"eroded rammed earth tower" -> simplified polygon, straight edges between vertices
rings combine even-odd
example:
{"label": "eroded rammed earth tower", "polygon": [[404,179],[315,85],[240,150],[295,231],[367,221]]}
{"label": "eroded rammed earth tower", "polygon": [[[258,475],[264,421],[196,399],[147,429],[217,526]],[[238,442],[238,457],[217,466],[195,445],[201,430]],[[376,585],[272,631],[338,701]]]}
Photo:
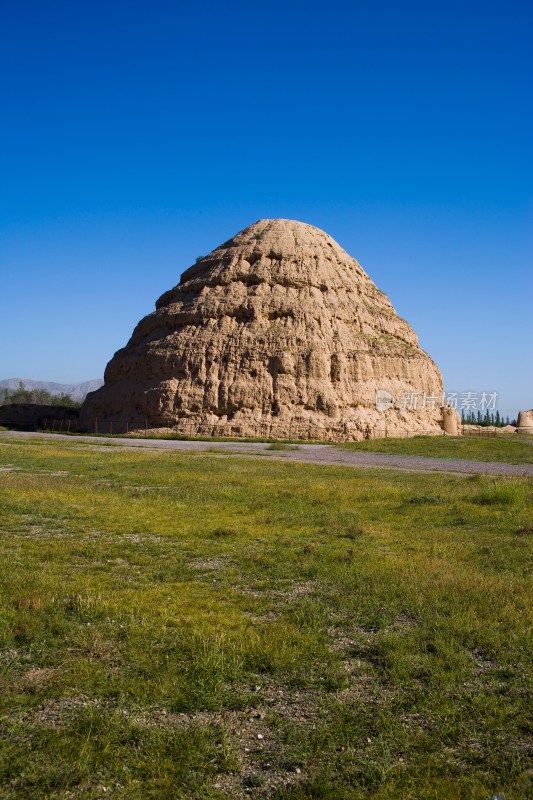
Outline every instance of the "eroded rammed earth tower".
{"label": "eroded rammed earth tower", "polygon": [[194,434],[317,438],[329,440],[356,439],[384,429],[391,433],[441,432],[439,404],[418,411],[394,407],[382,412],[376,408],[376,390],[384,390],[399,398],[408,393],[439,397],[443,390],[440,372],[429,356],[419,347],[417,336],[356,261],[322,230],[293,220],[261,220],[242,231],[186,271],[177,286],[164,294],[156,303],[156,310],[140,321],[126,347],[118,351],[106,367],[104,387],[88,395],[81,413],[86,428],[117,432],[156,427]]}

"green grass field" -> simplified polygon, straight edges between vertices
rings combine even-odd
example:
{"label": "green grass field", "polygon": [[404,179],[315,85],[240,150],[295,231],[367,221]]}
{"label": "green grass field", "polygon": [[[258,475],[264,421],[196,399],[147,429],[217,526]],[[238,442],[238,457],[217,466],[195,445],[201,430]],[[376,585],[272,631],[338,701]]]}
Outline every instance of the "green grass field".
{"label": "green grass field", "polygon": [[482,800],[499,791],[509,800],[531,797],[533,773],[530,712],[532,481],[520,479],[381,472],[202,455],[115,449],[71,442],[14,442],[0,436],[1,572],[0,655],[0,797],[4,800],[225,798],[431,800]]}
{"label": "green grass field", "polygon": [[481,461],[490,461],[519,464],[524,463],[533,463],[533,436],[511,434],[507,435],[501,434],[495,437],[474,436],[448,437],[420,436],[409,438],[387,438],[346,443],[336,446],[342,449],[368,451],[384,453],[442,458],[452,458]]}

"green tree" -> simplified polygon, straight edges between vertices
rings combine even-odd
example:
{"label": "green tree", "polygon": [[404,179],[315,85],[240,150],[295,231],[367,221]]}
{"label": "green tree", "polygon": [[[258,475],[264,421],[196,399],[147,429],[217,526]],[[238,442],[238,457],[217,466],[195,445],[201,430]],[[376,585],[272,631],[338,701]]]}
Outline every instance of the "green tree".
{"label": "green tree", "polygon": [[53,395],[45,389],[30,389],[25,387],[21,380],[17,389],[10,394],[7,388],[4,392],[4,397],[0,404],[10,403],[21,404],[27,403],[41,405],[64,406],[76,408],[82,405],[67,394]]}

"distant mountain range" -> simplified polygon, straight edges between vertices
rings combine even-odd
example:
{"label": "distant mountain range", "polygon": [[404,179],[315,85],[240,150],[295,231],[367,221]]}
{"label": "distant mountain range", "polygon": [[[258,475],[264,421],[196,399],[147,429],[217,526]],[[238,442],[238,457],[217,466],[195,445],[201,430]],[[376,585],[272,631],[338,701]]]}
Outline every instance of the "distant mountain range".
{"label": "distant mountain range", "polygon": [[80,402],[84,400],[85,396],[90,392],[94,391],[102,386],[104,381],[100,378],[90,380],[76,384],[64,384],[55,382],[39,381],[23,378],[10,378],[0,380],[0,390],[5,389],[14,390],[18,389],[21,381],[26,389],[40,389],[45,390],[53,395],[67,394],[71,396],[73,400]]}

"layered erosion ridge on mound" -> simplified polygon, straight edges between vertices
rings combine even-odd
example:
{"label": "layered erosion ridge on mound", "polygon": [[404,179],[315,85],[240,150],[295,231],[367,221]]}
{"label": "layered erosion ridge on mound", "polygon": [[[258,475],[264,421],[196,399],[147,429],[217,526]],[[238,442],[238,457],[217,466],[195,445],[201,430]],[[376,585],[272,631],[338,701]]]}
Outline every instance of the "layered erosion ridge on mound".
{"label": "layered erosion ridge on mound", "polygon": [[105,386],[87,396],[81,416],[86,428],[93,431],[96,419],[102,432],[112,426],[115,432],[148,427],[169,428],[188,434],[290,437],[338,440],[363,438],[369,431],[387,428],[389,432],[441,432],[441,408],[377,410],[375,400],[376,390],[385,390],[398,397],[410,392],[438,397],[443,391],[441,375],[431,358],[420,348],[414,330],[398,316],[388,298],[375,285],[360,265],[324,232],[312,226],[289,220],[262,220],[245,229],[184,272],[178,285],[158,298],[155,311],[140,321],[127,345],[116,353],[105,370]]}

